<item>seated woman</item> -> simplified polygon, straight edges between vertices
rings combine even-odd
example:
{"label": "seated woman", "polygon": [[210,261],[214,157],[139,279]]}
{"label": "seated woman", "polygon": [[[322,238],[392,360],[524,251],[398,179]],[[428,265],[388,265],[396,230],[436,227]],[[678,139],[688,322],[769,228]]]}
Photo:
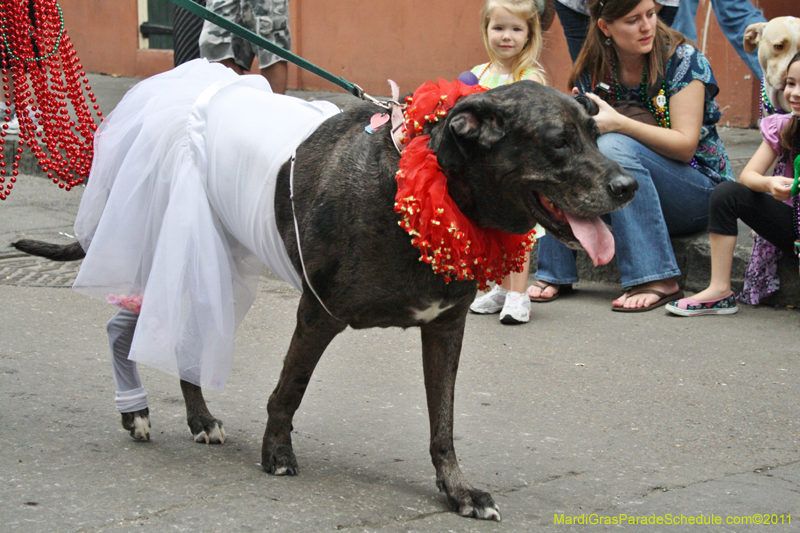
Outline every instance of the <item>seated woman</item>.
{"label": "seated woman", "polygon": [[[714,98],[718,88],[707,59],[680,34],[658,21],[654,0],[589,0],[591,22],[587,38],[569,78],[574,93],[586,93],[601,109],[595,117],[601,135],[598,140],[599,149],[637,179],[639,188],[632,203],[607,217],[615,237],[617,263],[625,293],[612,304],[612,311],[631,312],[647,311],[683,297],[676,280],[680,274],[669,237],[705,230],[708,220],[709,198],[717,183],[733,179],[730,163],[715,127],[721,115]],[[539,241],[537,282],[527,289],[532,301],[551,301],[578,280],[574,252],[549,235]],[[648,111],[654,119],[650,124],[630,118],[612,106],[631,101]],[[606,102],[597,96],[600,82],[607,84]]]}

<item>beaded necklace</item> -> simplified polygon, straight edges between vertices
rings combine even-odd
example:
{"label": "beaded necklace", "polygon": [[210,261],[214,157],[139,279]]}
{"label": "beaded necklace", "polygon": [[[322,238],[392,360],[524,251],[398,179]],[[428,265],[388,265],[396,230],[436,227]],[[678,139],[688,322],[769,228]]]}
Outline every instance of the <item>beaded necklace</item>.
{"label": "beaded necklace", "polygon": [[[480,74],[477,79],[480,80],[484,75],[489,70],[493,63],[493,61],[490,61]],[[517,80],[513,80],[511,76],[509,74],[509,78],[506,82],[506,84],[509,84],[515,81],[521,81],[524,70],[523,68],[518,75]]]}
{"label": "beaded necklace", "polygon": [[765,116],[764,112],[766,112],[766,115],[776,114],[783,114],[788,112],[779,107],[777,108],[773,106],[768,97],[766,92],[765,85],[765,81],[763,77],[761,81],[760,94],[759,117],[759,121]]}
{"label": "beaded necklace", "polygon": [[789,159],[790,164],[793,159],[794,181],[791,189],[794,218],[794,228],[796,239],[794,246],[795,255],[800,259],[800,165],[800,117],[794,116],[795,126],[794,149]]}
{"label": "beaded necklace", "polygon": [[[648,97],[648,80],[646,64],[643,68],[641,81],[635,91],[638,100],[646,104],[650,112],[654,117],[660,127],[670,129],[671,124],[668,104],[668,100],[666,96],[666,76],[662,81],[661,86],[655,97],[651,98]],[[610,61],[611,69],[611,83],[610,100],[612,104],[616,101],[623,92],[618,80],[617,68],[615,62],[612,57]],[[689,165],[696,169],[700,166],[696,156],[690,160]]]}
{"label": "beaded necklace", "polygon": [[[5,200],[17,179],[23,147],[27,146],[33,153],[43,171],[61,188],[68,190],[84,181],[89,174],[92,159],[94,133],[97,128],[93,114],[102,119],[102,114],[65,28],[61,9],[55,0],[30,0],[25,2],[3,1],[0,5],[0,57],[2,61],[3,100],[6,105],[6,116],[0,119],[0,200]],[[20,127],[19,138],[9,173],[4,152],[8,125],[12,118],[11,105],[14,106]],[[68,99],[73,112],[68,109]]]}
{"label": "beaded necklace", "polygon": [[[643,66],[642,77],[640,83],[635,91],[639,100],[646,104],[651,113],[662,128],[670,129],[670,119],[668,105],[668,101],[666,97],[666,79],[663,80],[658,93],[654,98],[648,98],[648,76],[647,67]],[[613,57],[610,62],[611,66],[612,86],[611,97],[614,102],[623,92],[618,80],[617,67]]]}
{"label": "beaded necklace", "polygon": [[775,109],[769,100],[766,93],[764,80],[763,77],[761,81],[760,92],[760,96],[761,104],[759,107],[759,123],[763,116],[765,110],[769,114],[775,113]]}

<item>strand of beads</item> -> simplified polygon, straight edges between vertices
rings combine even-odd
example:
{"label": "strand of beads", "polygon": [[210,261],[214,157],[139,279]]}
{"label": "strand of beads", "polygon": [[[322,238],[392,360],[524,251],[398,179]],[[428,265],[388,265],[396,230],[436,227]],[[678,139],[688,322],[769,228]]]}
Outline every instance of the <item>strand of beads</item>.
{"label": "strand of beads", "polygon": [[[642,77],[639,85],[636,90],[637,95],[639,100],[647,105],[648,109],[662,128],[670,129],[670,119],[668,105],[668,101],[666,97],[666,79],[663,80],[661,86],[657,95],[653,98],[648,98],[648,85],[649,81],[646,65],[642,71]],[[611,102],[616,101],[623,92],[619,84],[616,64],[612,58],[610,62],[612,79]]]}
{"label": "strand of beads", "polygon": [[670,128],[670,119],[667,99],[665,93],[666,80],[664,80],[658,93],[654,98],[647,98],[647,88],[644,81],[641,88],[644,101],[645,101],[652,115],[654,116],[661,127],[668,129]]}
{"label": "strand of beads", "polygon": [[[102,114],[69,37],[64,30],[63,14],[55,0],[31,0],[24,2],[3,2],[0,8],[0,53],[6,114],[5,121],[0,130],[0,200],[5,200],[17,179],[22,152],[27,145],[43,170],[60,188],[68,190],[84,181],[90,171],[93,152],[93,137],[97,126],[92,112],[102,121]],[[20,124],[20,133],[9,175],[4,151],[12,104]]]}
{"label": "strand of beads", "polygon": [[[793,165],[793,173],[794,181],[791,188],[794,231],[796,239],[794,245],[795,256],[800,258],[800,155],[800,118],[794,117],[795,124],[794,133],[795,131],[793,149],[789,155],[786,165]],[[785,166],[781,168],[776,163],[775,174],[779,173],[786,175],[785,170]]]}
{"label": "strand of beads", "polygon": [[759,123],[763,116],[765,110],[769,114],[775,114],[775,109],[772,105],[766,93],[764,78],[762,77],[760,88],[760,94],[759,117]]}
{"label": "strand of beads", "polygon": [[[671,125],[669,111],[668,100],[666,96],[666,79],[663,80],[658,93],[654,98],[648,98],[648,83],[647,70],[645,66],[643,69],[641,82],[636,90],[639,100],[645,103],[653,116],[661,127],[669,129]],[[610,101],[613,103],[622,92],[618,79],[616,65],[612,59],[610,64],[613,78],[611,83],[612,88]],[[690,160],[689,165],[696,169],[700,166],[695,156]]]}

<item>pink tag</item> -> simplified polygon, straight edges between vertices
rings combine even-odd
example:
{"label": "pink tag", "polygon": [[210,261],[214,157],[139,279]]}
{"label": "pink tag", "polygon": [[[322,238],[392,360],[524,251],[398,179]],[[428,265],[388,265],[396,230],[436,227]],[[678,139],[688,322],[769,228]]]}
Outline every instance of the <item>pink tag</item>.
{"label": "pink tag", "polygon": [[390,120],[390,115],[386,114],[377,113],[371,117],[370,122],[370,126],[372,130],[375,130]]}

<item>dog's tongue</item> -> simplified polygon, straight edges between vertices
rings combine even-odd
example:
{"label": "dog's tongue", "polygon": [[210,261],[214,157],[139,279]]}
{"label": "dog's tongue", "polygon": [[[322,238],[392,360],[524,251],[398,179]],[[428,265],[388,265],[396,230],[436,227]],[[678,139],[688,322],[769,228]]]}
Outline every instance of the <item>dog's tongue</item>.
{"label": "dog's tongue", "polygon": [[602,221],[597,217],[591,218],[575,216],[565,213],[573,233],[590,257],[595,266],[607,264],[613,257],[615,253],[615,245],[613,236]]}

